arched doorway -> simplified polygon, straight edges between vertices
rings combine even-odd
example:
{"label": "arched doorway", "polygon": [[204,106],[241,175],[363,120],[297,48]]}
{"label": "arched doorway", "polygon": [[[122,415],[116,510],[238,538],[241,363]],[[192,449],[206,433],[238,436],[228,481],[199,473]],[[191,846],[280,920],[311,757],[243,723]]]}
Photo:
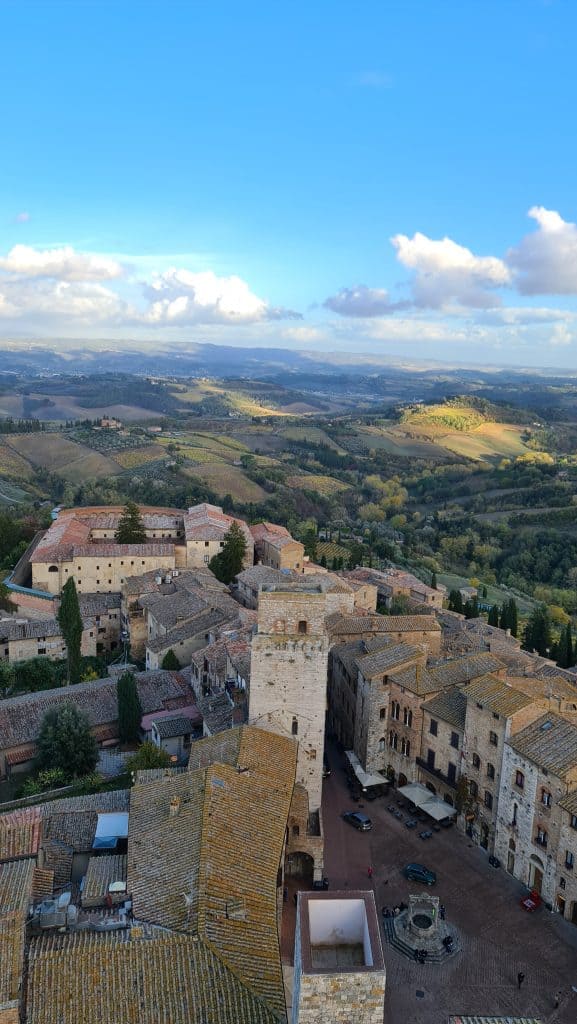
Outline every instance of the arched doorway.
{"label": "arched doorway", "polygon": [[483,849],[488,849],[489,841],[489,827],[486,823],[482,823],[480,830],[480,844]]}
{"label": "arched doorway", "polygon": [[529,885],[530,889],[534,890],[540,894],[542,890],[543,878],[545,868],[543,862],[536,855],[532,855],[530,859],[529,872]]}
{"label": "arched doorway", "polygon": [[574,901],[572,905],[572,910],[570,919],[573,924],[577,925],[577,901]]}
{"label": "arched doorway", "polygon": [[402,773],[400,773],[398,777],[398,782],[397,784],[399,788],[407,785],[408,781],[406,775]]}
{"label": "arched doorway", "polygon": [[434,795],[436,795],[436,790],[435,786],[431,783],[430,782],[426,782],[426,788]]}
{"label": "arched doorway", "polygon": [[514,876],[515,862],[515,855],[516,847],[514,839],[509,839],[509,847],[507,859],[507,872]]}
{"label": "arched doorway", "polygon": [[286,876],[298,881],[300,885],[310,888],[312,885],[314,874],[314,862],[313,857],[306,853],[301,851],[294,851],[288,855],[286,863]]}

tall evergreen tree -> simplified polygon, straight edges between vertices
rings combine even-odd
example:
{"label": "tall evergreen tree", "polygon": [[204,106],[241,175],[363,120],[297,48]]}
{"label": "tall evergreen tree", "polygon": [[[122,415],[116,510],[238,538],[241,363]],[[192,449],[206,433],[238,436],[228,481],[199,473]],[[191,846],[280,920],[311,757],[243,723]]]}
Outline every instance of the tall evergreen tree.
{"label": "tall evergreen tree", "polygon": [[87,775],[94,770],[98,761],[98,747],[86,716],[73,703],[65,703],[49,710],[42,721],[37,741],[38,752],[36,762],[37,769],[60,769],[68,779]]}
{"label": "tall evergreen tree", "polygon": [[127,670],[117,679],[117,692],[119,739],[121,743],[131,743],[138,742],[140,738],[140,728],[143,711],[136,685],[134,674]]}
{"label": "tall evergreen tree", "polygon": [[514,598],[510,598],[508,603],[507,628],[509,628],[513,637],[517,637],[518,633],[518,611],[515,599]]}
{"label": "tall evergreen tree", "polygon": [[140,511],[136,503],[132,501],[128,501],[125,505],[119,520],[118,527],[115,534],[116,543],[123,544],[140,544],[146,542],[146,533]]}
{"label": "tall evergreen tree", "polygon": [[495,604],[491,606],[488,615],[488,624],[492,626],[499,627],[499,605]]}
{"label": "tall evergreen tree", "polygon": [[242,570],[243,562],[246,552],[246,538],[237,522],[233,522],[229,530],[225,536],[223,549],[209,561],[209,567],[217,578],[225,584],[231,583],[237,574]]}
{"label": "tall evergreen tree", "polygon": [[526,625],[524,635],[523,646],[526,650],[535,651],[542,656],[546,656],[550,649],[552,641],[551,636],[551,625],[549,613],[546,605],[540,605],[534,609]]}
{"label": "tall evergreen tree", "polygon": [[509,626],[509,604],[506,599],[501,607],[499,624],[500,628],[506,630]]}
{"label": "tall evergreen tree", "polygon": [[431,587],[436,590],[437,588],[437,577],[436,572],[433,571],[431,579]]}
{"label": "tall evergreen tree", "polygon": [[58,612],[58,621],[67,647],[67,685],[80,682],[81,670],[81,644],[83,624],[80,612],[77,592],[74,577],[70,577],[66,582],[62,590],[60,606]]}
{"label": "tall evergreen tree", "polygon": [[450,591],[448,604],[449,610],[459,613],[463,614],[463,602],[461,593],[458,589],[454,589]]}
{"label": "tall evergreen tree", "polygon": [[572,635],[571,624],[567,623],[561,630],[557,653],[557,665],[562,668],[569,668],[573,663],[574,657]]}

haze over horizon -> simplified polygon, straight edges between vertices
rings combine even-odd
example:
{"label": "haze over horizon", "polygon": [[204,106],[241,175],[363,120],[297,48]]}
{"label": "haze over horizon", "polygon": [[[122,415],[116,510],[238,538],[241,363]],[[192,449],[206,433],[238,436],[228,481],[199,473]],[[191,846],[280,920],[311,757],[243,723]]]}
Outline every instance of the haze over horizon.
{"label": "haze over horizon", "polygon": [[296,3],[285,11],[261,4],[127,3],[119,5],[22,0],[1,9],[4,156],[0,197],[0,344],[106,345],[127,337],[146,348],[199,343],[336,352],[499,366],[577,367],[577,207],[574,185],[577,139],[571,129],[577,97],[573,55],[577,9],[569,0],[488,1],[480,6],[408,0],[401,4],[368,1],[361,9],[341,2]]}

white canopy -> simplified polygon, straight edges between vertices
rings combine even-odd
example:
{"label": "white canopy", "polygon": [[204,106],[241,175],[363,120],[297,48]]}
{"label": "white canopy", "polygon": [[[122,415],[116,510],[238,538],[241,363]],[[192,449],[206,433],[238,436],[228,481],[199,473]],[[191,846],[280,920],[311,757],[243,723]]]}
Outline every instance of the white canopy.
{"label": "white canopy", "polygon": [[398,789],[398,792],[405,797],[431,817],[438,821],[452,816],[456,813],[453,807],[430,792],[426,787],[419,783],[411,783]]}
{"label": "white canopy", "polygon": [[376,773],[372,774],[365,772],[357,757],[353,751],[346,751],[346,756],[361,786],[365,788],[373,786],[386,784],[387,780],[385,776]]}

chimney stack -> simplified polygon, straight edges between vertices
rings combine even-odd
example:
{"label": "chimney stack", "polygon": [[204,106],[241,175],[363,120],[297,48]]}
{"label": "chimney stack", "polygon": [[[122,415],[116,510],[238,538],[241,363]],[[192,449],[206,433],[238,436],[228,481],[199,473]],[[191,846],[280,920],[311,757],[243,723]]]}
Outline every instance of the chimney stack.
{"label": "chimney stack", "polygon": [[170,817],[175,817],[180,813],[181,799],[177,796],[173,796],[170,801],[169,809],[169,813]]}

